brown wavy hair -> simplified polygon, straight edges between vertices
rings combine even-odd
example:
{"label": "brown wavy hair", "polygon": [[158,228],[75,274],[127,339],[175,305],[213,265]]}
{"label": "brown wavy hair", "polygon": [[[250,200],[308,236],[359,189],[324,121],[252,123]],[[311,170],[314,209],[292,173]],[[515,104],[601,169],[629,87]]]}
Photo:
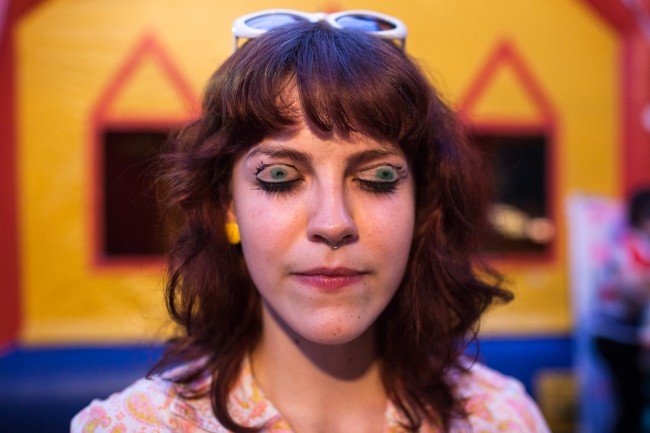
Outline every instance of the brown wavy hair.
{"label": "brown wavy hair", "polygon": [[476,257],[479,236],[485,228],[486,188],[478,155],[466,141],[453,112],[443,102],[414,61],[392,43],[361,32],[335,29],[321,22],[283,26],[243,45],[212,75],[204,95],[202,115],[170,139],[170,149],[162,155],[164,202],[178,223],[168,254],[167,304],[171,317],[180,326],[181,334],[169,341],[163,358],[152,371],[157,373],[177,362],[200,361],[176,382],[189,385],[201,377],[212,376],[209,393],[215,415],[222,425],[233,432],[256,431],[236,424],[228,412],[227,401],[244,359],[258,341],[261,333],[260,298],[247,272],[240,247],[229,245],[224,232],[225,214],[231,198],[229,186],[233,164],[251,146],[298,123],[303,115],[323,134],[361,133],[393,142],[404,150],[416,182],[416,226],[406,274],[395,296],[378,320],[376,337],[386,392],[408,421],[407,428],[415,432],[426,421],[447,430],[453,418],[467,416],[449,378],[450,371],[461,367],[460,358],[468,342],[475,339],[480,316],[494,300],[510,300],[511,293],[499,287],[498,280],[484,277],[495,273],[478,271]]}

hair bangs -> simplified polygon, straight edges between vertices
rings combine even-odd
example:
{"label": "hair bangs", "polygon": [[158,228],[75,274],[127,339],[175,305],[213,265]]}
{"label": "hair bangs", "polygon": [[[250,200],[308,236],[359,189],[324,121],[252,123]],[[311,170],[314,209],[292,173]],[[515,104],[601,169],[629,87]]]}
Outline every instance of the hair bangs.
{"label": "hair bangs", "polygon": [[314,128],[324,134],[348,135],[352,133],[361,133],[398,143],[408,139],[426,119],[429,100],[429,87],[419,71],[401,50],[392,43],[359,31],[335,29],[326,24],[316,23],[309,25],[288,25],[271,31],[259,38],[249,41],[229,59],[230,66],[225,74],[230,80],[221,87],[225,121],[229,123],[232,135],[237,137],[248,136],[253,141],[281,132],[305,119]]}

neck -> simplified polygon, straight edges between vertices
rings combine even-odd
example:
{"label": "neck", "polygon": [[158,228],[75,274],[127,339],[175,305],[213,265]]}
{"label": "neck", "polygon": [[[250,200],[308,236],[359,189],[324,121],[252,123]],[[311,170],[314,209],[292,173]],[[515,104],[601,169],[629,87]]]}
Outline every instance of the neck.
{"label": "neck", "polygon": [[[298,427],[322,420],[344,419],[352,413],[354,418],[361,413],[376,415],[382,423],[387,400],[380,373],[380,364],[377,357],[372,327],[354,340],[343,344],[327,345],[306,340],[291,330],[267,309],[263,307],[263,331],[261,340],[251,355],[251,362],[256,381],[266,395],[274,404],[296,431],[312,431]],[[337,430],[333,425],[331,431]]]}
{"label": "neck", "polygon": [[[373,371],[378,370],[378,362],[374,338],[374,328],[372,327],[350,342],[339,344],[322,344],[305,339],[296,333],[285,324],[267,308],[263,308],[263,329],[261,341],[252,353],[253,367],[258,367],[255,371],[260,371],[274,369],[286,371],[293,377],[297,371],[316,376],[321,376],[325,380],[345,382],[354,382],[362,379]],[[290,366],[299,370],[292,371]]]}

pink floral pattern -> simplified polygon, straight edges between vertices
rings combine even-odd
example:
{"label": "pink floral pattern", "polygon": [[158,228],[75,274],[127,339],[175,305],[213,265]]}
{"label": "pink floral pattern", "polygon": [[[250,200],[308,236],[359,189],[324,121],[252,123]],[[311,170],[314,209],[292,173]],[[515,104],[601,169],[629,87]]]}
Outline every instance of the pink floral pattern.
{"label": "pink floral pattern", "polygon": [[[105,401],[96,400],[74,417],[71,424],[71,433],[228,433],[213,415],[209,398],[187,400],[180,397],[173,383],[161,377],[150,379],[141,379],[123,391],[112,395]],[[525,392],[523,386],[513,379],[502,375],[479,364],[475,364],[468,374],[458,374],[456,380],[456,390],[459,396],[465,398],[469,419],[455,422],[452,429],[453,433],[546,433],[550,432],[536,405]],[[248,361],[243,366],[240,377],[231,395],[229,409],[234,420],[245,426],[263,426],[263,433],[292,433],[291,428],[271,402],[267,399],[255,382]],[[405,433],[400,423],[402,419],[398,410],[389,402],[386,410],[384,433]],[[437,428],[425,426],[420,433],[440,433]]]}

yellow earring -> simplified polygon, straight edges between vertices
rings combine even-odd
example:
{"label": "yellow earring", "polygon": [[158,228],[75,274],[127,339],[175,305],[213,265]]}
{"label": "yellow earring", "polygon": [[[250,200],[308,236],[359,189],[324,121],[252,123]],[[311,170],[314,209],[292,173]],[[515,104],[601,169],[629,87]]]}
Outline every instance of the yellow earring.
{"label": "yellow earring", "polygon": [[225,226],[226,236],[228,241],[231,245],[235,245],[239,244],[241,239],[240,236],[239,228],[237,223],[226,223]]}

